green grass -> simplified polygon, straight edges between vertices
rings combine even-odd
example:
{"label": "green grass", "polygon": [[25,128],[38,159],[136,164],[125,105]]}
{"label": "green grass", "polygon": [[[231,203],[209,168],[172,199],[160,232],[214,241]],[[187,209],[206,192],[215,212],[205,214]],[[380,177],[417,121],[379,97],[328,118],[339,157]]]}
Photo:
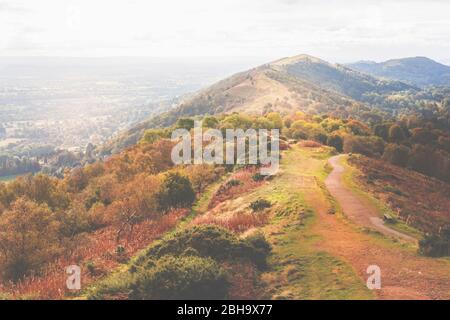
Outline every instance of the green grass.
{"label": "green grass", "polygon": [[[273,220],[266,230],[273,245],[273,252],[270,262],[271,270],[263,276],[265,284],[264,298],[271,299],[325,299],[329,300],[348,299],[374,299],[374,294],[368,290],[351,265],[323,251],[317,249],[315,245],[321,238],[310,230],[313,225],[320,222],[316,214],[305,201],[303,192],[323,192],[321,181],[330,173],[325,161],[332,155],[326,150],[295,148],[293,150],[285,153],[282,162],[283,173],[273,181],[271,185],[260,191],[266,192],[268,201],[277,203],[278,209]],[[315,187],[304,189],[294,187],[293,181],[298,180],[305,176],[317,177]]]}

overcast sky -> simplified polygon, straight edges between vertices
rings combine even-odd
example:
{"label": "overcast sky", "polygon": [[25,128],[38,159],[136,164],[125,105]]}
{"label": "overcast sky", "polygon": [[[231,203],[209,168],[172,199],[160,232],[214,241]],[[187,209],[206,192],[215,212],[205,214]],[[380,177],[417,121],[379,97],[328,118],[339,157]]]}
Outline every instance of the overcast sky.
{"label": "overcast sky", "polygon": [[450,1],[442,0],[313,0],[111,0],[0,0],[0,56],[165,56],[183,57],[212,56],[242,56],[272,59],[304,53],[313,55],[335,62],[347,62],[364,59],[379,60],[408,56],[428,56],[442,62],[450,63]]}

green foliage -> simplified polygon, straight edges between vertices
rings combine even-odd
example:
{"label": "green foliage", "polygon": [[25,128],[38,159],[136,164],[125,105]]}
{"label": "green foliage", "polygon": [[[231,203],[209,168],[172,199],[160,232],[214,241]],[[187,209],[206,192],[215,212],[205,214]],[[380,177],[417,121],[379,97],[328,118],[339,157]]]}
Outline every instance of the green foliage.
{"label": "green foliage", "polygon": [[219,121],[216,117],[212,116],[205,116],[202,121],[203,121],[202,124],[203,128],[217,128]]}
{"label": "green foliage", "polygon": [[263,175],[259,172],[258,172],[256,173],[252,176],[252,180],[256,182],[261,181],[262,181],[267,177]]}
{"label": "green foliage", "polygon": [[153,143],[162,138],[169,138],[170,136],[170,131],[166,129],[148,129],[150,130],[146,130],[141,141],[141,142],[150,144]]}
{"label": "green foliage", "polygon": [[262,233],[257,233],[245,239],[241,239],[229,231],[216,226],[202,225],[179,231],[173,234],[166,235],[163,239],[150,246],[131,262],[126,272],[115,274],[105,279],[89,291],[88,298],[93,299],[103,299],[116,296],[126,296],[132,299],[224,299],[228,297],[229,284],[227,274],[220,264],[227,261],[232,262],[241,261],[250,262],[260,268],[265,267],[267,258],[271,251],[271,247]]}
{"label": "green foliage", "polygon": [[192,205],[195,200],[195,193],[189,180],[189,179],[183,176],[178,173],[169,173],[165,175],[164,180],[159,189],[156,196],[159,206],[162,210],[167,210],[173,208],[188,207]]}
{"label": "green foliage", "polygon": [[[268,120],[272,122],[273,126],[273,128],[280,129],[280,131],[283,127],[283,121],[279,113],[274,112],[270,112],[265,116]],[[267,129],[269,129],[268,127]]]}
{"label": "green foliage", "polygon": [[[186,249],[191,248],[197,251],[200,256],[207,257],[220,261],[234,261],[237,259],[242,259],[253,263],[260,268],[266,266],[266,258],[270,251],[265,249],[270,247],[267,241],[260,239],[256,246],[253,240],[241,239],[229,231],[215,226],[207,225],[201,225],[174,233],[165,237],[160,241],[156,243],[146,250],[144,254],[137,259],[137,265],[141,265],[150,258],[154,259],[167,255],[180,256]],[[261,245],[261,242],[266,242],[265,246]]]}
{"label": "green foliage", "polygon": [[377,124],[374,128],[374,134],[379,137],[383,139],[384,141],[388,141],[389,137],[389,129],[391,125],[392,124]]}
{"label": "green foliage", "polygon": [[227,273],[217,262],[210,258],[204,258],[193,255],[189,255],[175,256],[167,255],[155,260],[150,259],[146,261],[145,265],[139,266],[133,266],[128,272],[107,278],[89,291],[88,298],[93,300],[100,299],[105,299],[116,296],[124,297],[125,295],[128,299],[143,300],[174,300],[185,299],[189,300],[210,299],[226,299],[228,296],[229,282]]}
{"label": "green foliage", "polygon": [[179,118],[176,124],[176,128],[179,129],[185,129],[189,131],[194,128],[194,120],[191,118]]}
{"label": "green foliage", "polygon": [[448,234],[442,235],[428,235],[423,238],[419,243],[419,253],[425,256],[436,257],[450,256],[450,238]]}
{"label": "green foliage", "polygon": [[179,257],[165,256],[155,262],[153,266],[137,272],[132,282],[129,286],[131,290],[130,295],[130,299],[166,299],[170,300],[175,299],[185,299],[189,300],[196,299],[226,299],[228,295],[228,289],[229,285],[226,273],[213,259],[193,256],[183,256]]}
{"label": "green foliage", "polygon": [[242,182],[236,179],[232,179],[226,182],[226,187],[230,188],[231,187],[238,186],[242,184]]}
{"label": "green foliage", "polygon": [[89,274],[93,276],[94,275],[96,274],[96,269],[97,269],[94,263],[95,262],[89,261],[88,260],[85,264],[85,267]]}
{"label": "green foliage", "polygon": [[265,209],[270,208],[272,205],[270,201],[263,199],[259,199],[257,200],[252,202],[249,207],[255,212],[264,210]]}
{"label": "green foliage", "polygon": [[253,127],[253,119],[249,116],[243,114],[233,113],[233,114],[226,117],[225,117],[221,123],[221,128],[224,129],[241,129],[245,130]]}
{"label": "green foliage", "polygon": [[343,140],[341,136],[334,134],[333,134],[329,136],[328,135],[326,143],[327,145],[335,148],[337,150],[335,151],[342,152],[343,150]]}

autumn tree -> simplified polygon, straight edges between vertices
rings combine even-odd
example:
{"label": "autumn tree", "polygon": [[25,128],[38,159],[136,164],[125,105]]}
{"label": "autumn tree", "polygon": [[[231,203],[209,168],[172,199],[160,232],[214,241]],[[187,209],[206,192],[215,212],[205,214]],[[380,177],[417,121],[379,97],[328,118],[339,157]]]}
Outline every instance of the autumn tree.
{"label": "autumn tree", "polygon": [[1,261],[6,277],[14,280],[18,280],[24,276],[33,272],[38,272],[56,253],[59,249],[57,238],[59,225],[46,204],[39,205],[25,198],[20,198],[15,201],[10,210],[5,211],[0,217],[0,243]]}
{"label": "autumn tree", "polygon": [[389,133],[388,135],[389,141],[398,143],[403,141],[406,137],[402,127],[397,124],[393,124],[389,129]]}
{"label": "autumn tree", "polygon": [[396,165],[404,167],[407,165],[409,158],[410,149],[408,147],[400,145],[394,144],[389,144],[385,146],[385,147],[382,159]]}

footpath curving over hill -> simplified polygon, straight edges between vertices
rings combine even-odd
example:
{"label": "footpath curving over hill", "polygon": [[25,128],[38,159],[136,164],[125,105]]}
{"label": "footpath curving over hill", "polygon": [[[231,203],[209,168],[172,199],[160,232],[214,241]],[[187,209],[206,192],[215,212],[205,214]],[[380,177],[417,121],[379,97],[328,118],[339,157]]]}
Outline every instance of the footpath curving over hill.
{"label": "footpath curving over hill", "polygon": [[333,170],[325,181],[325,183],[332,196],[338,201],[345,215],[361,226],[371,228],[385,235],[390,236],[411,242],[417,242],[414,238],[405,234],[392,229],[387,226],[377,213],[377,209],[368,204],[363,202],[359,197],[342,182],[342,176],[345,170],[343,166],[339,164],[340,159],[345,155],[339,155],[330,158],[328,162],[333,168]]}

